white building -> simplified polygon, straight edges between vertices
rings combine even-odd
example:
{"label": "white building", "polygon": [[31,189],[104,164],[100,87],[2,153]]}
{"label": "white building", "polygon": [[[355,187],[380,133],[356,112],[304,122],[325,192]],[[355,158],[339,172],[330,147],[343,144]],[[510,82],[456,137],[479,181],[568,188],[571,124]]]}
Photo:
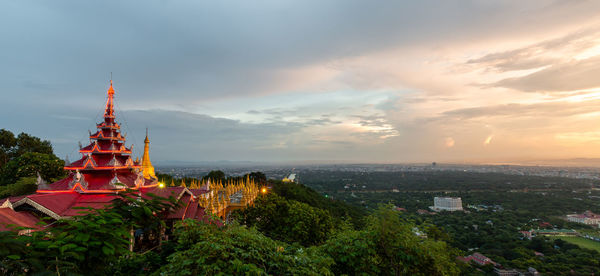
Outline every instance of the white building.
{"label": "white building", "polygon": [[441,210],[450,211],[462,211],[463,209],[462,205],[462,201],[460,197],[434,197],[434,206],[430,207],[432,210],[437,211],[443,211]]}
{"label": "white building", "polygon": [[591,211],[587,211],[582,214],[577,214],[567,215],[567,217],[568,221],[585,224],[588,225],[600,225],[600,215],[592,213]]}
{"label": "white building", "polygon": [[287,177],[286,177],[281,181],[286,182],[296,182],[296,174],[293,173],[291,174]]}

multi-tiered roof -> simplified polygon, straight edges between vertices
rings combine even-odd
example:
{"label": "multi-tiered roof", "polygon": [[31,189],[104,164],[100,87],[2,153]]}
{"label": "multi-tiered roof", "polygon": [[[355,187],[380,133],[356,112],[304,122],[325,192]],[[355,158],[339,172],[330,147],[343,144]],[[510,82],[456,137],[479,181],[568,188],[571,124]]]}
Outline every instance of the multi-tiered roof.
{"label": "multi-tiered roof", "polygon": [[114,98],[115,93],[111,81],[107,97],[103,121],[97,124],[97,132],[89,134],[90,144],[80,148],[82,158],[64,167],[70,172],[66,178],[51,184],[46,184],[38,174],[38,191],[33,194],[8,198],[0,203],[0,231],[10,229],[9,225],[15,225],[23,227],[42,228],[35,225],[41,217],[48,216],[57,220],[82,215],[81,207],[97,209],[102,209],[109,205],[113,200],[119,198],[116,194],[126,189],[133,189],[141,197],[147,197],[151,194],[163,197],[174,196],[183,206],[170,212],[165,219],[205,219],[204,206],[199,204],[199,198],[210,192],[206,189],[189,189],[185,187],[166,187],[158,184],[149,156],[149,140],[146,134],[143,164],[132,160],[132,145],[128,149],[125,145],[125,137],[120,131],[120,125],[115,121]]}
{"label": "multi-tiered roof", "polygon": [[66,164],[64,168],[70,172],[67,178],[38,189],[38,192],[64,190],[70,190],[85,193],[108,192],[128,188],[136,189],[156,185],[157,181],[155,177],[144,178],[141,163],[133,161],[132,154],[133,144],[128,149],[125,144],[126,138],[121,132],[121,126],[115,121],[114,98],[115,92],[111,82],[108,92],[103,121],[97,124],[97,131],[89,134],[90,144],[78,150],[82,154],[82,158],[70,164]]}

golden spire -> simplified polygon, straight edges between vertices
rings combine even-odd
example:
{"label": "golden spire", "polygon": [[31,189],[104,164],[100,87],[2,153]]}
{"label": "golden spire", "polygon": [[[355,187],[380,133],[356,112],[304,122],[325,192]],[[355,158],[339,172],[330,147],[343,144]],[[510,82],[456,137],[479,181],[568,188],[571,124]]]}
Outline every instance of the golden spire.
{"label": "golden spire", "polygon": [[149,143],[148,134],[148,130],[146,127],[146,136],[144,142],[145,143],[143,156],[142,159],[142,166],[143,174],[144,178],[150,179],[151,178],[156,178],[154,167],[152,166],[149,155]]}

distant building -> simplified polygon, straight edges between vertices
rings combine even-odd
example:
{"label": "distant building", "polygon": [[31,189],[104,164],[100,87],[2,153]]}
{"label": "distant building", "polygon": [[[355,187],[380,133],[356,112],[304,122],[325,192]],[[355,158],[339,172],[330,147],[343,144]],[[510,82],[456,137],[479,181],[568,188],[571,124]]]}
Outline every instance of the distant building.
{"label": "distant building", "polygon": [[494,272],[498,275],[501,276],[511,276],[524,275],[524,274],[514,269],[506,269],[494,268]]}
{"label": "distant building", "polygon": [[457,259],[466,263],[470,263],[473,262],[481,266],[491,264],[495,266],[497,265],[497,264],[489,258],[480,253],[477,252],[473,254],[468,256],[462,257],[458,257]]}
{"label": "distant building", "polygon": [[567,220],[571,222],[582,223],[582,224],[591,225],[600,225],[600,216],[599,214],[595,214],[588,210],[582,214],[575,214],[567,215]]}
{"label": "distant building", "polygon": [[[535,269],[536,268],[531,267],[529,267],[528,270],[529,275],[531,275],[536,276],[541,274]],[[542,255],[543,257],[543,254]]]}
{"label": "distant building", "polygon": [[428,215],[435,214],[437,213],[430,212],[426,210],[422,209],[418,209],[417,212],[420,215]]}
{"label": "distant building", "polygon": [[291,174],[287,177],[283,178],[283,180],[281,181],[286,182],[295,182],[296,178],[296,174],[292,174],[294,173]]}
{"label": "distant building", "polygon": [[460,197],[434,197],[434,206],[430,207],[432,210],[437,211],[462,211],[463,209],[462,205],[462,201]]}
{"label": "distant building", "polygon": [[539,227],[542,228],[552,228],[554,227],[551,223],[547,222],[539,222]]}
{"label": "distant building", "polygon": [[406,209],[401,207],[394,207],[394,209],[395,211],[404,212],[406,211]]}
{"label": "distant building", "polygon": [[533,232],[531,231],[519,231],[524,237],[530,240],[531,240],[533,236]]}

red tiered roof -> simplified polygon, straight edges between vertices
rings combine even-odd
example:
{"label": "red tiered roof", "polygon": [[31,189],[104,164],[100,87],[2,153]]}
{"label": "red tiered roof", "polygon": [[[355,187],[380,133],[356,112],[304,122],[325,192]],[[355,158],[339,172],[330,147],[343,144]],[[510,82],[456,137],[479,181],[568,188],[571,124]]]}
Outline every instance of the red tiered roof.
{"label": "red tiered roof", "polygon": [[55,219],[62,219],[83,214],[86,211],[79,208],[83,207],[97,209],[103,209],[119,196],[115,194],[128,189],[138,190],[140,196],[144,198],[150,198],[150,193],[163,197],[173,196],[182,202],[182,207],[171,212],[167,218],[176,219],[206,219],[204,210],[198,203],[198,196],[209,191],[197,189],[188,189],[184,187],[169,187],[159,188],[157,178],[144,178],[141,165],[132,160],[132,147],[125,148],[125,138],[120,132],[120,126],[115,121],[115,115],[113,103],[114,90],[111,81],[107,98],[103,121],[97,125],[98,131],[90,136],[90,144],[80,149],[83,158],[65,166],[65,170],[71,171],[67,177],[51,184],[45,184],[39,179],[37,194],[9,198],[0,203],[0,231],[5,230],[8,224],[39,229],[35,224],[39,221],[40,213]]}
{"label": "red tiered roof", "polygon": [[17,212],[10,208],[0,208],[0,231],[8,231],[13,229],[16,227],[22,227],[38,229],[41,228],[37,224],[39,221],[39,219],[33,215],[29,213],[23,212]]}
{"label": "red tiered roof", "polygon": [[[89,211],[81,208],[103,209],[110,204],[115,199],[119,198],[114,192],[108,193],[82,193],[75,191],[61,191],[63,192],[45,193],[39,193],[22,197],[9,198],[10,206],[0,207],[0,212],[5,212],[13,217],[15,216],[13,212],[7,211],[17,209],[23,205],[29,205],[45,215],[57,219],[62,219],[85,214]],[[139,188],[140,196],[144,198],[150,198],[150,194],[167,198],[172,196],[182,203],[180,208],[171,212],[167,217],[170,219],[202,219],[204,216],[204,210],[198,203],[198,197],[188,189],[183,187],[169,187],[163,188],[155,187]],[[10,223],[10,219],[2,220],[0,213],[0,222]],[[12,224],[17,224],[14,220]],[[27,227],[26,225],[21,225]]]}
{"label": "red tiered roof", "polygon": [[119,190],[126,188],[131,188],[136,189],[141,187],[157,185],[156,179],[145,179],[140,173],[141,165],[134,162],[131,156],[132,152],[132,147],[125,147],[125,138],[120,132],[120,125],[115,121],[114,100],[114,91],[111,80],[111,84],[107,92],[107,100],[103,117],[103,121],[97,124],[97,131],[89,136],[90,144],[81,148],[79,152],[82,154],[82,158],[65,166],[65,170],[69,170],[70,174],[67,178],[38,189],[38,192],[45,193],[56,191],[77,191],[83,193],[89,192],[92,193]]}

